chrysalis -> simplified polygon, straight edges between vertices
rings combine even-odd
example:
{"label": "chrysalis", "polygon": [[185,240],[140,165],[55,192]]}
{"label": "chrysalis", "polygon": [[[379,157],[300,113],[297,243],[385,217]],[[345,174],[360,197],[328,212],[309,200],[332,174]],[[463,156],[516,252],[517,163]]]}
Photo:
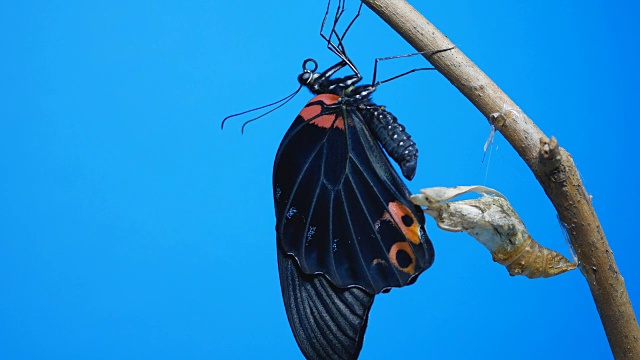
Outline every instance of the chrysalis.
{"label": "chrysalis", "polygon": [[[420,190],[421,194],[412,196],[411,200],[417,205],[426,206],[425,213],[433,217],[441,229],[453,232],[466,232],[486,247],[493,254],[493,260],[505,266],[511,276],[522,275],[532,278],[545,278],[557,275],[576,268],[577,264],[572,262],[562,255],[539,244],[530,236],[523,223],[504,196],[496,190],[481,186],[461,186],[453,188],[437,187]],[[482,194],[480,198],[471,200],[449,201],[467,192],[474,192]]]}

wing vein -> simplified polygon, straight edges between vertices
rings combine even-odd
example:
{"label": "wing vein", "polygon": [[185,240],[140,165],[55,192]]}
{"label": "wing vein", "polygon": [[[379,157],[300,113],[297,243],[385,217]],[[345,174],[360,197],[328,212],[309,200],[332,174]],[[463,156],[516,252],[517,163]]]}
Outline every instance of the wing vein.
{"label": "wing vein", "polygon": [[[299,175],[293,184],[292,190],[290,195],[284,208],[284,214],[281,214],[281,216],[285,214],[291,205],[292,200],[295,195],[300,184],[301,180],[304,176],[309,166],[321,150],[325,150],[326,144],[326,140],[329,135],[329,131],[327,130],[322,141],[318,142],[318,146],[314,149],[308,157],[300,171]],[[313,125],[309,125],[309,121],[306,121],[298,130],[304,126],[315,126]],[[294,132],[290,137],[296,136]],[[321,115],[315,116],[317,117]],[[322,153],[319,154],[322,155]]]}
{"label": "wing vein", "polygon": [[[341,194],[347,222],[349,226],[350,232],[351,232],[354,245],[357,251],[358,256],[369,281],[371,288],[375,289],[375,284],[374,286],[373,280],[370,273],[369,273],[367,264],[366,264],[359,247],[358,240],[356,237],[355,231],[350,217],[346,199],[345,198],[343,189],[341,189]],[[350,182],[355,191],[355,187],[353,183],[349,177]]]}
{"label": "wing vein", "polygon": [[[371,185],[370,188],[373,189],[376,194],[378,199],[386,210],[388,213],[388,204],[384,200],[377,188],[373,184],[366,175],[362,167],[355,158],[351,157],[355,166],[356,166],[361,173],[369,184]],[[382,239],[376,230],[374,225],[371,221],[370,215],[367,219],[372,227],[373,229],[379,244],[385,254],[387,253]],[[354,185],[355,192],[364,210],[368,212],[361,195],[358,191]],[[397,270],[392,265],[393,272],[401,285],[403,282],[399,275]],[[350,181],[353,183],[352,175],[350,171],[349,175]],[[400,229],[391,216],[393,222],[398,230]],[[406,238],[400,230],[401,235]]]}
{"label": "wing vein", "polygon": [[[361,195],[356,186],[353,187],[354,192],[358,198],[358,200],[362,206],[365,212],[366,211],[368,216],[366,216],[367,220],[378,240],[378,244],[382,249],[382,254],[387,254],[387,251],[384,246],[382,239],[376,230],[375,226],[371,220],[372,219],[378,218],[378,216],[372,216],[368,210]],[[395,268],[392,265],[393,273],[398,279],[398,283],[402,284],[403,282]],[[349,174],[349,179],[353,185],[353,180],[350,172]],[[378,194],[378,199],[384,202],[376,190],[376,194]],[[387,206],[388,205],[384,204],[384,208],[388,210]]]}

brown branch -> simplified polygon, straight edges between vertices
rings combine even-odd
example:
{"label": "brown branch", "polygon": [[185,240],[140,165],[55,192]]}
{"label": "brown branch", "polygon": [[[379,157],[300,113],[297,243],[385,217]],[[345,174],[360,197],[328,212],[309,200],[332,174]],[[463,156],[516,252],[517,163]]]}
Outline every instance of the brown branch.
{"label": "brown branch", "polygon": [[[532,171],[556,209],[562,222],[568,226],[568,233],[577,254],[597,308],[613,354],[616,359],[640,359],[640,330],[623,280],[590,199],[570,154],[559,146],[554,138],[549,139],[492,80],[457,48],[449,51],[439,53],[428,58],[432,65],[469,99],[488,120],[493,123],[523,159]],[[427,53],[455,46],[444,35],[404,0],[361,0],[385,21],[418,51]]]}

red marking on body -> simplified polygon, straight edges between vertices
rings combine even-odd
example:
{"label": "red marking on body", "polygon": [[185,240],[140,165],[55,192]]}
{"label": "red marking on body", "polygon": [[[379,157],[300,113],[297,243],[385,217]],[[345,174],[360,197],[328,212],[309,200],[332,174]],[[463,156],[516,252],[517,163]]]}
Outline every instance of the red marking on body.
{"label": "red marking on body", "polygon": [[[415,266],[416,260],[415,255],[412,250],[410,246],[407,242],[396,242],[391,248],[389,252],[389,258],[391,262],[395,267],[404,272],[411,274],[415,273]],[[411,263],[405,267],[400,266],[397,260],[397,255],[398,251],[403,251],[407,253],[411,259]]]}

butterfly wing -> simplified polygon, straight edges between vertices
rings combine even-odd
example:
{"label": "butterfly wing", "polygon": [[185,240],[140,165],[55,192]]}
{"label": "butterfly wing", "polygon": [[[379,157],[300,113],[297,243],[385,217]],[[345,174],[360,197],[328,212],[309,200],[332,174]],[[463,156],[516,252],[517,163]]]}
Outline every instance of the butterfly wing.
{"label": "butterfly wing", "polygon": [[274,190],[277,240],[280,251],[293,257],[304,274],[323,274],[338,288],[360,287],[372,295],[391,288],[407,285],[432,264],[434,257],[433,248],[424,228],[424,214],[409,199],[410,193],[391,165],[356,109],[339,105],[337,95],[322,94],[312,99],[295,120],[281,143],[274,165]]}
{"label": "butterfly wing", "polygon": [[338,96],[325,94],[311,100],[296,119],[283,139],[274,163],[274,191],[279,272],[285,308],[295,339],[307,359],[356,359],[361,349],[369,315],[375,294],[393,287],[403,286],[411,282],[434,261],[433,249],[424,229],[424,214],[409,201],[409,193],[357,111],[337,105]]}
{"label": "butterfly wing", "polygon": [[309,275],[303,273],[294,257],[278,249],[278,264],[283,298],[288,319],[295,338],[302,352],[307,359],[356,359],[360,353],[368,320],[368,315],[374,299],[373,295],[360,288],[339,288],[334,285],[322,274]]}

